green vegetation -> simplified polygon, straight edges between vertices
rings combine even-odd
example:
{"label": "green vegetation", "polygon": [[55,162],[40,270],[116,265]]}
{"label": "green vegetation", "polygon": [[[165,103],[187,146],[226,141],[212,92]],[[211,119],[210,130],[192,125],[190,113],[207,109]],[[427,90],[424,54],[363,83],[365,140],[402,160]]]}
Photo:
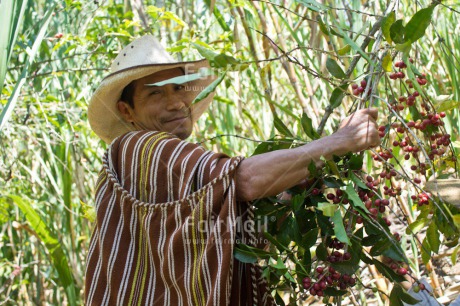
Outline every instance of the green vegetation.
{"label": "green vegetation", "polygon": [[[294,304],[300,304],[302,286],[310,288],[305,280],[327,261],[331,245],[336,249],[338,241],[349,244],[349,264],[335,265],[336,270],[359,274],[365,265],[374,265],[383,276],[397,283],[408,272],[416,279],[425,274],[420,265],[434,268],[429,258],[446,244],[453,249],[452,262],[457,261],[459,211],[436,198],[427,197],[410,183],[434,175],[441,178],[459,177],[458,165],[452,158],[460,158],[459,117],[460,95],[460,6],[451,0],[439,2],[382,0],[372,1],[307,0],[287,1],[180,1],[161,1],[162,7],[148,0],[140,8],[133,4],[142,1],[43,1],[6,0],[0,2],[0,230],[0,301],[12,305],[32,304],[77,305],[82,303],[85,263],[94,216],[94,188],[106,145],[90,130],[86,115],[88,101],[97,84],[108,74],[111,61],[120,49],[135,37],[149,33],[158,37],[180,61],[207,57],[223,78],[212,106],[199,122],[191,141],[200,142],[208,149],[234,155],[248,155],[294,146],[333,132],[342,118],[352,110],[372,105],[380,108],[383,146],[380,150],[329,162],[307,189],[291,191],[294,196],[291,204],[278,206],[268,199],[259,202],[261,216],[288,216],[280,226],[271,225],[267,238],[275,243],[268,253],[242,245],[237,256],[249,262],[264,257],[271,286],[278,288],[276,295],[279,303],[284,292]],[[418,130],[411,140],[428,149],[431,134],[450,134],[450,143],[441,154],[434,154],[433,163],[420,171],[425,155],[410,158],[417,167],[417,174],[398,175],[398,182],[405,192],[391,202],[389,215],[409,228],[400,244],[387,226],[372,219],[375,201],[367,208],[358,188],[367,189],[386,167],[373,156],[391,147],[403,135],[395,136],[402,123],[424,118],[421,106],[398,109],[400,95],[406,98],[409,85],[390,75],[402,71],[394,63],[405,62],[405,80],[410,80],[421,96],[437,114],[443,113],[444,126]],[[399,283],[391,294],[383,287],[359,282],[351,291],[361,290],[356,299],[374,296],[378,302],[405,294]],[[398,173],[404,173],[404,146],[398,145],[388,159]],[[392,270],[375,258],[384,255],[405,265]],[[363,219],[367,234],[383,229],[384,235],[375,233],[375,242],[358,229],[358,218]],[[325,295],[340,296],[346,292],[331,288]],[[372,248],[360,263],[361,246]],[[361,85],[363,91],[354,92],[353,84]],[[406,258],[404,251],[409,249],[414,258]],[[344,193],[351,204],[340,202]],[[322,211],[310,216],[309,211]],[[304,221],[315,219],[314,225]]]}

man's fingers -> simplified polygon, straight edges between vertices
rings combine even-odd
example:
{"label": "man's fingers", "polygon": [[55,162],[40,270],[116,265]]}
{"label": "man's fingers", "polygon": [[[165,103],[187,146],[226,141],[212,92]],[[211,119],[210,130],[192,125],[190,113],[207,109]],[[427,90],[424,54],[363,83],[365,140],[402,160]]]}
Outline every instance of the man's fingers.
{"label": "man's fingers", "polygon": [[368,114],[369,116],[375,120],[379,119],[378,118],[378,109],[373,107],[371,108],[362,109],[363,113]]}

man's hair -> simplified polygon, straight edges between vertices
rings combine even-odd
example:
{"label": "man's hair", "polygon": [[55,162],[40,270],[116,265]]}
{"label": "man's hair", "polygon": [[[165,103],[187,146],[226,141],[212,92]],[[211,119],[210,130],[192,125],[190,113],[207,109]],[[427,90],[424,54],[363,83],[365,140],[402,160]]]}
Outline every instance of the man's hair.
{"label": "man's hair", "polygon": [[132,107],[130,108],[134,108],[134,102],[133,98],[135,86],[134,88],[134,81],[133,81],[130,83],[123,89],[120,100],[125,102],[129,104]]}
{"label": "man's hair", "polygon": [[[134,84],[135,81],[133,81],[130,83],[123,89],[120,100],[125,102],[129,104],[133,109],[134,107],[134,101],[133,99],[135,87]],[[183,74],[185,75],[185,69],[182,67],[177,67],[181,69]]]}

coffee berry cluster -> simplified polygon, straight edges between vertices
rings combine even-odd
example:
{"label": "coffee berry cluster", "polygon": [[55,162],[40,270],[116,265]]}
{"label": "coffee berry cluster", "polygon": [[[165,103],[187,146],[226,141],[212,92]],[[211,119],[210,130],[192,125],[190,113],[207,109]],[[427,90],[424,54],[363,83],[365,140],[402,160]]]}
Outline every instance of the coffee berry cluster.
{"label": "coffee berry cluster", "polygon": [[303,288],[308,291],[311,295],[320,297],[324,296],[324,290],[330,288],[342,290],[346,290],[347,288],[352,287],[356,284],[356,279],[348,274],[342,274],[334,269],[330,264],[331,263],[346,261],[350,260],[352,255],[348,252],[342,251],[346,245],[336,239],[333,239],[328,246],[332,249],[327,257],[327,262],[323,265],[318,265],[315,271],[315,280],[309,277],[305,277],[302,282]]}

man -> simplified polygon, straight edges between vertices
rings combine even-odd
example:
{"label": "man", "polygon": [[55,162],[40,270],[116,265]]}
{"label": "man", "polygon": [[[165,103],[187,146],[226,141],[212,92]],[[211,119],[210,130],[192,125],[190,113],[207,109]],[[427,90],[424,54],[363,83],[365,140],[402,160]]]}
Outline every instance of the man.
{"label": "man", "polygon": [[[320,158],[360,151],[379,144],[376,109],[362,110],[345,119],[338,131],[332,135],[294,149],[271,152],[244,159],[206,151],[200,146],[184,141],[191,133],[193,124],[212,101],[212,94],[193,106],[192,102],[199,91],[211,83],[213,78],[201,78],[185,85],[171,81],[187,72],[193,73],[208,65],[207,61],[176,62],[151,35],[136,40],[122,50],[112,65],[112,73],[104,79],[90,101],[88,116],[92,129],[106,142],[110,143],[96,187],[96,205],[97,219],[89,250],[86,276],[85,299],[89,305],[275,305],[257,264],[245,264],[233,259],[233,246],[237,238],[249,244],[255,240],[251,206],[247,202],[263,197],[277,195],[308,177],[308,166],[311,161],[319,162]],[[236,221],[247,223],[243,232],[237,231]]]}

